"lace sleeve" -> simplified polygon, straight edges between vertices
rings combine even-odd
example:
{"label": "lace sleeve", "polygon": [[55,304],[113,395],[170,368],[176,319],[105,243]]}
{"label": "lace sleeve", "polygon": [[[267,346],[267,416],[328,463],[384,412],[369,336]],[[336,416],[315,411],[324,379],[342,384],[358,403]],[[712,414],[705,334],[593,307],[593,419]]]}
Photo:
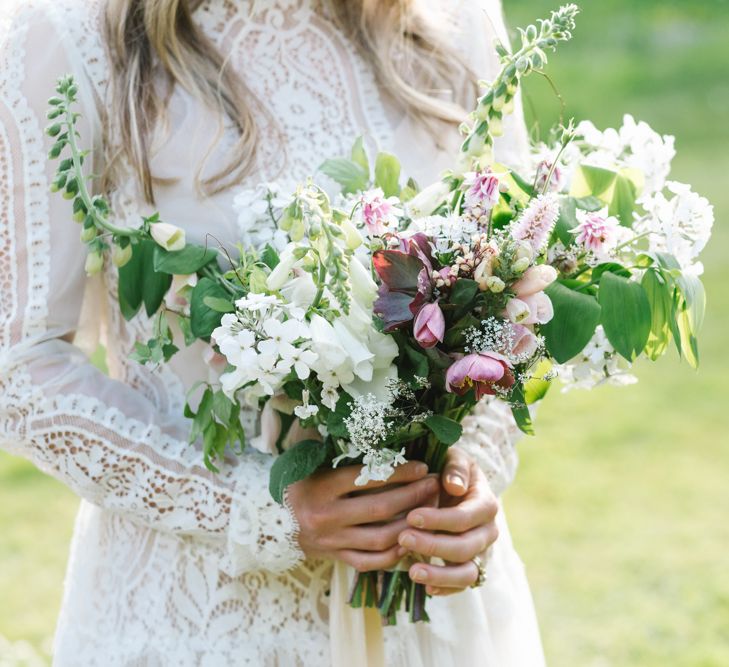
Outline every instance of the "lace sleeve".
{"label": "lace sleeve", "polygon": [[[48,194],[52,168],[47,163],[47,144],[43,132],[46,104],[58,76],[72,71],[84,88],[84,75],[64,46],[74,43],[36,2],[25,2],[0,29],[0,447],[31,460],[38,468],[62,481],[83,498],[102,507],[125,515],[154,529],[225,544],[226,561],[221,566],[233,574],[256,569],[284,571],[303,558],[295,538],[297,527],[292,511],[273,502],[266,486],[271,458],[254,454],[227,463],[218,476],[202,468],[200,454],[186,443],[188,427],[183,417],[164,416],[136,390],[99,372],[70,341],[77,327],[85,284],[84,249],[69,216],[68,202]],[[85,106],[83,136],[93,136],[93,110]]]}

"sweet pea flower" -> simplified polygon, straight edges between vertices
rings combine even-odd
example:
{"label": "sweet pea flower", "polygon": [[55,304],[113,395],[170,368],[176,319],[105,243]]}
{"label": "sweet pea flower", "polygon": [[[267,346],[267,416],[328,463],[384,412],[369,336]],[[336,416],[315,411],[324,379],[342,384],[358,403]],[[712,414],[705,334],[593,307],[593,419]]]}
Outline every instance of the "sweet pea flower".
{"label": "sweet pea flower", "polygon": [[523,298],[541,292],[557,279],[558,273],[551,265],[543,264],[530,267],[517,282],[513,284],[511,288],[518,298]]}
{"label": "sweet pea flower", "polygon": [[470,172],[465,175],[463,186],[465,187],[465,203],[467,208],[471,208],[478,207],[485,211],[491,210],[495,206],[499,199],[500,195],[500,181],[498,176],[488,168],[482,171]]}
{"label": "sweet pea flower", "polygon": [[184,249],[186,241],[185,231],[169,223],[159,222],[150,225],[150,233],[154,241],[163,248],[168,251],[173,252]]}
{"label": "sweet pea flower", "polygon": [[445,329],[445,321],[444,316],[437,302],[427,304],[421,308],[415,320],[414,327],[414,334],[415,338],[421,346],[426,349],[434,347],[439,342],[443,341]]}
{"label": "sweet pea flower", "polygon": [[608,215],[608,209],[606,207],[596,212],[589,212],[578,209],[576,213],[579,225],[569,231],[576,235],[576,243],[597,254],[601,254],[615,246],[619,229],[619,223],[616,217]]}
{"label": "sweet pea flower", "polygon": [[464,395],[471,387],[475,388],[476,398],[479,399],[486,395],[492,395],[496,393],[495,386],[507,389],[513,385],[515,381],[508,359],[502,355],[494,352],[487,351],[467,355],[455,361],[448,369],[446,373],[446,388],[448,392]]}
{"label": "sweet pea flower", "polygon": [[395,197],[385,198],[382,188],[376,188],[363,193],[360,199],[362,220],[370,236],[380,236],[389,231],[396,231],[397,227],[397,217],[402,214],[402,210],[394,205],[400,201]]}

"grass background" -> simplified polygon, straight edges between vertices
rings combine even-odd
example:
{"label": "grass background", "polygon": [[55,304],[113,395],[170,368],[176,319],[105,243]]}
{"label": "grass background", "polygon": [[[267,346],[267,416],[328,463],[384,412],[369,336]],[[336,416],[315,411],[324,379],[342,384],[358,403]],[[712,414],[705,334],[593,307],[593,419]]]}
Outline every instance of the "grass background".
{"label": "grass background", "polygon": [[[726,667],[729,663],[729,411],[726,406],[729,367],[726,340],[729,329],[729,266],[725,260],[729,239],[729,55],[729,2],[725,0],[585,0],[574,40],[553,57],[549,72],[567,102],[567,115],[594,120],[598,126],[617,126],[626,111],[677,137],[678,156],[672,177],[691,183],[715,203],[717,219],[714,240],[704,256],[709,307],[702,338],[702,368],[698,374],[674,359],[639,366],[640,385],[623,389],[603,388],[588,393],[550,394],[541,408],[537,436],[521,443],[521,469],[516,485],[505,497],[514,538],[528,569],[541,622],[548,662],[556,667]],[[0,665],[31,664],[18,656],[30,647],[5,644],[22,640],[38,652],[47,653],[60,601],[63,574],[77,501],[69,491],[19,460],[0,453]],[[558,118],[559,106],[545,81],[536,78],[527,84],[529,118],[547,126]],[[552,9],[556,0],[505,0],[510,24],[522,26]]]}

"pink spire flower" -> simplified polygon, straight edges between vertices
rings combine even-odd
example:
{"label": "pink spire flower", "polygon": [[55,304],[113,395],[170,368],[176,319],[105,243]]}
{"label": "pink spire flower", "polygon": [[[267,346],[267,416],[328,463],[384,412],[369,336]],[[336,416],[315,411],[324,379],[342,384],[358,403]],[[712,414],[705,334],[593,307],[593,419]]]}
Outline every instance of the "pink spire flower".
{"label": "pink spire flower", "polygon": [[589,212],[578,209],[576,213],[579,222],[578,226],[569,231],[576,235],[576,243],[599,255],[614,247],[617,241],[619,226],[619,222],[616,217],[608,215],[608,209],[606,207],[596,212]]}
{"label": "pink spire flower", "polygon": [[448,369],[446,373],[446,388],[448,392],[462,395],[468,392],[472,386],[475,390],[476,398],[479,399],[486,395],[493,395],[497,393],[497,388],[507,389],[514,385],[515,379],[508,360],[505,356],[495,352],[486,351],[478,353],[469,354],[455,361]]}
{"label": "pink spire flower", "polygon": [[388,232],[397,232],[397,222],[398,216],[402,215],[402,210],[395,205],[399,200],[395,197],[385,198],[383,190],[379,188],[374,188],[363,193],[360,198],[362,220],[370,236],[380,236]]}
{"label": "pink spire flower", "polygon": [[541,195],[532,201],[512,227],[511,234],[514,239],[528,242],[536,254],[542,251],[560,214],[558,199],[555,195],[548,195]]}
{"label": "pink spire flower", "polygon": [[499,200],[500,194],[500,180],[498,175],[489,168],[482,171],[472,172],[465,174],[463,186],[465,187],[465,204],[467,208],[472,209],[478,207],[484,212],[491,210]]}
{"label": "pink spire flower", "polygon": [[437,343],[443,341],[445,330],[445,318],[437,302],[427,304],[420,309],[414,323],[414,335],[416,340],[422,347],[426,349],[434,347]]}

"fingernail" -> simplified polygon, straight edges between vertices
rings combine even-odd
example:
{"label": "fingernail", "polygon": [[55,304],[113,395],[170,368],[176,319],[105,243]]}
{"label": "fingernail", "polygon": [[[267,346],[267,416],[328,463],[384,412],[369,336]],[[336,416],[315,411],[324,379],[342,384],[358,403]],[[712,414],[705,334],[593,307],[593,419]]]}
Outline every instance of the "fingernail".
{"label": "fingernail", "polygon": [[425,520],[423,516],[418,514],[416,514],[410,517],[410,522],[414,527],[421,528],[425,527]]}
{"label": "fingernail", "polygon": [[427,570],[420,568],[415,568],[411,575],[414,580],[419,582],[423,582],[427,580],[428,576]]}
{"label": "fingernail", "polygon": [[398,558],[402,558],[403,557],[408,553],[407,549],[402,546],[398,548],[397,553]]}
{"label": "fingernail", "polygon": [[448,483],[465,489],[465,483],[463,479],[459,476],[454,474],[450,474],[445,478]]}
{"label": "fingernail", "polygon": [[401,546],[407,549],[412,549],[415,545],[416,541],[414,536],[411,534],[405,534],[400,537],[399,542]]}
{"label": "fingernail", "polygon": [[415,470],[416,474],[420,475],[424,475],[428,473],[428,468],[427,464],[420,462],[415,466]]}

